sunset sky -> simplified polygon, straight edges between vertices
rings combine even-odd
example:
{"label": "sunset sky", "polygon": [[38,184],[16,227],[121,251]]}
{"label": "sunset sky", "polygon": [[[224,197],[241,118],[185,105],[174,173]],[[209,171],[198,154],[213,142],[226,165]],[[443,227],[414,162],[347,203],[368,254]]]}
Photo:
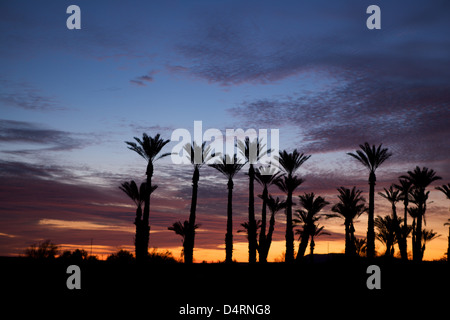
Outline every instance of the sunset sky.
{"label": "sunset sky", "polygon": [[[32,243],[49,238],[63,249],[83,248],[96,254],[103,258],[121,248],[133,251],[135,204],[117,187],[123,182],[145,180],[146,161],[127,148],[125,142],[146,133],[169,139],[176,128],[184,128],[193,133],[194,120],[202,121],[204,131],[209,128],[226,129],[280,129],[280,149],[297,150],[313,156],[297,171],[306,181],[295,193],[314,192],[332,203],[322,213],[329,213],[337,198],[336,188],[358,186],[368,200],[368,171],[345,153],[355,151],[360,143],[384,144],[394,155],[377,170],[377,193],[417,166],[433,168],[443,179],[431,184],[425,227],[442,235],[426,245],[425,260],[442,258],[447,249],[448,228],[443,226],[450,216],[450,201],[433,187],[450,182],[450,1],[247,1],[0,1],[0,256],[21,254]],[[152,196],[150,248],[169,249],[179,258],[182,238],[166,228],[175,221],[188,219],[191,196],[192,165],[174,165],[167,157],[155,163],[154,183],[159,186]],[[212,168],[203,167],[200,174],[197,222],[201,224],[196,236],[194,258],[196,262],[224,260],[227,191],[225,178]],[[233,197],[234,231],[234,257],[239,261],[248,261],[248,246],[245,233],[236,233],[248,218],[248,180],[245,167],[236,177]],[[340,219],[323,220],[319,223],[331,234],[316,238],[316,253],[344,252],[344,227]],[[284,246],[285,217],[281,211],[277,217],[274,242],[269,255],[271,261],[281,256]],[[68,30],[66,9],[71,3],[81,7],[81,30]],[[368,30],[366,8],[375,3],[381,8],[381,30]],[[391,214],[390,203],[376,194],[375,215]],[[363,214],[355,225],[357,237],[366,237],[367,219]],[[261,200],[256,197],[256,215],[260,218]],[[276,187],[270,188],[272,194],[284,197]],[[384,253],[385,247],[377,241],[377,252]],[[176,142],[170,142],[163,151],[170,152]],[[403,215],[403,205],[399,203],[396,210]]]}

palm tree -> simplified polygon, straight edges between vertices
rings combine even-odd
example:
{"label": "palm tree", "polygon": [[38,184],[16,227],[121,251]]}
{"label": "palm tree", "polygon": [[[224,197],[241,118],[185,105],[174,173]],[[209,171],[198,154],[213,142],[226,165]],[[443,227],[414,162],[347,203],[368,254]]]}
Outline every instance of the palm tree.
{"label": "palm tree", "polygon": [[262,207],[261,224],[261,229],[259,237],[259,243],[258,247],[259,253],[259,262],[263,263],[267,262],[267,252],[266,250],[267,246],[266,244],[268,237],[266,234],[267,214],[266,214],[268,194],[268,187],[276,182],[279,178],[281,174],[280,172],[274,173],[274,170],[266,167],[261,167],[255,171],[255,180],[263,186],[263,192],[260,196],[263,201]]}
{"label": "palm tree", "polygon": [[353,224],[354,220],[368,210],[365,206],[365,199],[361,196],[362,190],[356,190],[356,186],[351,190],[345,187],[341,187],[337,189],[339,193],[338,197],[340,202],[334,205],[331,210],[336,214],[326,214],[325,216],[328,218],[334,218],[336,217],[344,219],[345,231],[345,254],[348,256],[352,256],[356,255],[356,249],[355,245],[356,239],[354,235],[355,230]]}
{"label": "palm tree", "polygon": [[[267,205],[271,213],[268,231],[266,239],[263,244],[259,243],[260,257],[260,261],[266,262],[269,251],[271,245],[272,239],[275,223],[275,216],[277,212],[281,210],[286,208],[286,201],[280,200],[278,196],[275,200],[270,194],[266,199]],[[263,256],[266,260],[261,260],[261,252],[263,252]]]}
{"label": "palm tree", "polygon": [[423,257],[426,247],[426,243],[437,238],[441,236],[442,235],[438,234],[431,229],[432,230],[423,229],[422,234],[423,239],[423,243],[421,248],[421,252],[422,256]]}
{"label": "palm tree", "polygon": [[392,207],[392,221],[393,225],[392,225],[396,240],[397,244],[398,244],[402,260],[407,260],[406,239],[400,227],[401,219],[398,218],[396,211],[396,204],[400,199],[400,190],[394,190],[394,185],[390,185],[389,189],[384,188],[384,193],[380,192],[378,194],[390,202]]}
{"label": "palm tree", "polygon": [[444,226],[449,226],[449,231],[448,242],[447,257],[447,261],[450,262],[450,219],[448,219],[448,222],[444,223]]}
{"label": "palm tree", "polygon": [[367,248],[366,243],[367,245],[366,238],[362,238],[360,239],[355,239],[356,254],[359,256],[362,256],[366,254],[366,250]]}
{"label": "palm tree", "polygon": [[355,153],[346,153],[356,159],[361,163],[367,168],[369,169],[369,187],[370,185],[369,194],[368,223],[367,240],[367,256],[372,259],[375,255],[375,243],[374,220],[374,202],[376,178],[375,171],[381,164],[392,156],[392,154],[388,152],[388,148],[382,148],[382,144],[380,144],[377,149],[374,145],[371,147],[367,142],[363,145],[359,145],[361,150],[356,150]]}
{"label": "palm tree", "polygon": [[408,207],[410,199],[410,193],[412,186],[412,185],[411,181],[404,179],[399,179],[399,184],[394,185],[396,189],[400,191],[399,198],[399,200],[403,200],[404,208],[404,215],[403,219],[404,221],[402,230],[403,232],[403,238],[404,240],[403,245],[404,245],[404,249],[407,253],[407,240],[408,234],[410,229],[407,223],[408,219]]}
{"label": "palm tree", "polygon": [[413,245],[413,259],[416,261],[422,261],[423,256],[422,253],[422,220],[425,214],[426,210],[426,201],[427,201],[429,192],[426,192],[426,188],[433,182],[442,178],[436,175],[436,173],[433,169],[429,169],[425,167],[421,168],[417,166],[413,171],[408,171],[406,175],[401,176],[400,178],[408,180],[412,183],[414,189],[411,193],[413,197],[418,209],[417,214],[417,223],[415,233],[415,241]]}
{"label": "palm tree", "polygon": [[[142,213],[142,204],[145,200],[146,188],[146,182],[140,184],[139,190],[134,180],[129,181],[131,182],[125,182],[121,184],[120,189],[125,193],[133,200],[137,207],[136,212],[135,222],[134,223],[136,227],[135,240],[135,254],[137,259],[141,259],[146,256],[145,247],[142,247],[145,228],[143,228]],[[150,189],[150,194],[158,187],[155,185]]]}
{"label": "palm tree", "polygon": [[319,224],[313,224],[313,228],[312,226],[311,231],[310,237],[311,235],[310,252],[310,259],[312,263],[314,259],[314,253],[315,243],[314,238],[319,236],[322,235],[329,235],[331,234],[323,230],[324,228],[324,226],[319,226]]}
{"label": "palm tree", "polygon": [[376,229],[377,227],[376,239],[383,243],[386,247],[385,256],[389,257],[393,257],[394,253],[394,246],[398,241],[395,231],[395,226],[401,222],[395,218],[388,215],[384,217],[377,216],[374,222]]}
{"label": "palm tree", "polygon": [[282,179],[278,180],[276,184],[282,192],[286,193],[287,196],[286,201],[286,233],[285,237],[286,241],[286,247],[285,262],[292,262],[294,259],[294,236],[293,232],[292,209],[293,204],[292,199],[293,193],[297,187],[301,185],[304,181],[303,179],[297,177],[295,173],[304,162],[310,158],[310,155],[299,154],[296,149],[291,153],[289,153],[285,150],[279,153],[279,162],[285,174]]}
{"label": "palm tree", "polygon": [[182,241],[183,249],[182,255],[185,259],[185,264],[186,262],[186,246],[187,248],[186,241],[188,235],[192,234],[191,228],[195,231],[195,229],[199,228],[200,225],[196,224],[194,224],[192,228],[189,222],[190,221],[185,220],[183,224],[181,221],[180,221],[173,223],[173,225],[169,227],[168,226],[168,230],[171,230],[182,237]]}
{"label": "palm tree", "polygon": [[228,155],[224,155],[222,161],[214,163],[209,165],[217,170],[223,174],[228,180],[227,186],[228,188],[228,193],[227,216],[227,230],[225,238],[226,252],[226,256],[225,263],[232,263],[233,240],[232,229],[232,192],[234,184],[233,182],[233,178],[239,171],[244,165],[239,163],[236,154],[233,159]]}
{"label": "palm tree", "polygon": [[160,138],[160,134],[156,134],[153,138],[149,136],[144,132],[142,140],[136,137],[134,137],[137,143],[133,142],[126,142],[129,149],[134,151],[144,158],[147,162],[146,177],[147,175],[146,184],[147,191],[145,194],[142,226],[145,231],[143,232],[142,245],[147,255],[148,250],[150,229],[149,223],[150,205],[150,198],[152,186],[152,178],[154,170],[153,162],[171,154],[169,153],[160,154],[162,149],[171,140],[164,140]]}
{"label": "palm tree", "polygon": [[[442,192],[446,195],[447,199],[450,199],[450,183],[446,184],[448,185],[444,185],[436,187],[436,189]],[[444,226],[449,226],[448,247],[447,252],[447,261],[450,262],[450,219],[448,219],[448,222],[444,223]]]}
{"label": "palm tree", "polygon": [[296,260],[299,261],[303,258],[305,251],[308,245],[309,237],[313,238],[313,233],[316,228],[315,222],[319,220],[320,216],[318,216],[319,212],[327,205],[329,204],[322,196],[315,197],[315,193],[311,193],[306,193],[303,195],[299,195],[300,204],[303,209],[297,210],[296,215],[298,219],[294,219],[294,222],[299,223],[303,223],[303,229],[301,233],[301,239],[297,255]]}
{"label": "palm tree", "polygon": [[194,144],[188,143],[184,146],[184,150],[187,152],[190,162],[194,166],[194,170],[192,180],[192,194],[190,212],[188,223],[185,236],[183,243],[184,251],[184,261],[189,264],[193,262],[193,254],[195,238],[196,214],[197,201],[198,189],[198,184],[200,176],[200,169],[204,164],[212,159],[215,155],[210,154],[211,149],[210,146],[206,146],[206,142],[203,142],[201,146],[197,145],[194,140]]}
{"label": "palm tree", "polygon": [[250,142],[250,139],[247,137],[244,142],[238,139],[238,148],[245,159],[249,164],[248,177],[249,175],[249,192],[248,221],[249,225],[248,226],[249,259],[249,263],[256,263],[256,253],[258,244],[257,241],[257,236],[256,223],[254,209],[254,191],[255,171],[254,164],[262,158],[266,153],[266,151],[262,151],[265,147],[259,139],[257,138]]}

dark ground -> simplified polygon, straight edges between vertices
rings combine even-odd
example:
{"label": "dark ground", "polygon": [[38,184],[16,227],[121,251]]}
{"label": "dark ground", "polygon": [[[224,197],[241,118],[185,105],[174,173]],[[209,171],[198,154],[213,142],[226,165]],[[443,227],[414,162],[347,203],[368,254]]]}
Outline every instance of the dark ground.
{"label": "dark ground", "polygon": [[[222,311],[215,311],[209,319],[301,319],[312,316],[321,319],[330,316],[349,316],[353,318],[364,318],[368,316],[389,316],[389,320],[396,316],[414,315],[419,310],[428,314],[434,310],[446,315],[450,298],[450,265],[445,262],[402,263],[398,261],[386,261],[380,257],[371,263],[364,260],[348,261],[343,256],[317,257],[315,264],[289,265],[281,263],[270,263],[265,265],[231,264],[195,264],[191,266],[175,263],[157,263],[141,265],[134,263],[115,263],[102,261],[80,262],[81,274],[81,290],[69,290],[66,286],[68,262],[59,260],[49,261],[39,261],[22,258],[0,258],[1,289],[6,295],[1,302],[6,307],[18,302],[25,307],[18,310],[35,314],[51,314],[74,315],[81,311],[86,314],[126,314],[128,319],[138,312],[143,319],[208,319],[206,315],[184,316],[179,314],[180,308],[187,305],[196,307],[209,306]],[[270,305],[270,314],[248,315],[223,314],[223,305]],[[369,264],[377,264],[381,270],[381,290],[369,290],[365,284],[369,275],[366,271]]]}

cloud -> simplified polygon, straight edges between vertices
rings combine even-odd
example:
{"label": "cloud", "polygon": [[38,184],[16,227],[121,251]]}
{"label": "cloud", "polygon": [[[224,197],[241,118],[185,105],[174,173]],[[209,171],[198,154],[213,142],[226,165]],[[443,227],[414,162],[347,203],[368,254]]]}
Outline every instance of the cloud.
{"label": "cloud", "polygon": [[82,148],[89,144],[88,140],[84,138],[80,138],[84,135],[46,128],[39,124],[29,122],[0,119],[0,143],[16,147],[18,145],[23,145],[22,148],[13,150],[3,150],[0,152],[18,154],[23,154],[47,151],[65,151]]}
{"label": "cloud", "polygon": [[67,110],[67,107],[63,107],[61,102],[58,101],[56,97],[43,94],[41,90],[38,89],[26,82],[13,82],[8,80],[0,79],[0,84],[2,88],[0,92],[0,104],[4,105],[4,107],[11,107],[29,110],[42,111],[52,111],[59,110],[57,111]]}
{"label": "cloud", "polygon": [[151,71],[150,71],[145,75],[137,77],[129,81],[132,83],[138,86],[145,86],[148,84],[153,82],[154,80],[154,75],[158,73],[160,71],[158,70],[153,70]]}

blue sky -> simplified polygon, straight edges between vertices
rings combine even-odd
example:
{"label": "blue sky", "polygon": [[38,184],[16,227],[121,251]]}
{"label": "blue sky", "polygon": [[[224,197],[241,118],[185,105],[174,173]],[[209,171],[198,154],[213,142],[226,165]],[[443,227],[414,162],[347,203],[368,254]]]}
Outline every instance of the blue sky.
{"label": "blue sky", "polygon": [[[203,121],[203,128],[256,128],[280,128],[280,148],[297,148],[313,156],[303,170],[310,178],[306,188],[331,195],[343,183],[366,187],[366,172],[344,155],[366,141],[375,144],[384,143],[395,155],[380,173],[380,187],[390,184],[401,174],[417,165],[432,167],[447,182],[450,178],[450,125],[450,42],[449,33],[450,9],[448,1],[210,1],[1,1],[0,8],[0,154],[4,175],[13,178],[27,171],[33,179],[109,188],[116,203],[128,201],[115,189],[121,180],[142,178],[145,164],[123,144],[144,132],[153,135],[159,132],[168,140],[173,129],[186,128],[192,132],[194,119]],[[167,188],[179,198],[189,201],[189,169],[174,168],[180,188]],[[381,7],[382,30],[367,30],[365,10],[372,3]],[[67,30],[65,8],[76,3],[81,9],[81,30]],[[0,233],[18,235],[14,240],[17,248],[38,239],[38,234],[23,238],[24,226],[20,225]],[[436,228],[440,228],[445,209],[443,198],[436,193]],[[80,214],[86,220],[98,220],[95,212]],[[174,217],[182,219],[185,212],[173,208]],[[162,214],[160,227],[171,223]],[[169,240],[156,238],[161,247]],[[6,204],[2,214],[8,216],[9,208]],[[78,216],[66,216],[67,220],[79,220]],[[170,168],[170,162],[166,159],[161,165]],[[217,176],[208,168],[206,176]],[[40,219],[30,220],[30,226]]]}

